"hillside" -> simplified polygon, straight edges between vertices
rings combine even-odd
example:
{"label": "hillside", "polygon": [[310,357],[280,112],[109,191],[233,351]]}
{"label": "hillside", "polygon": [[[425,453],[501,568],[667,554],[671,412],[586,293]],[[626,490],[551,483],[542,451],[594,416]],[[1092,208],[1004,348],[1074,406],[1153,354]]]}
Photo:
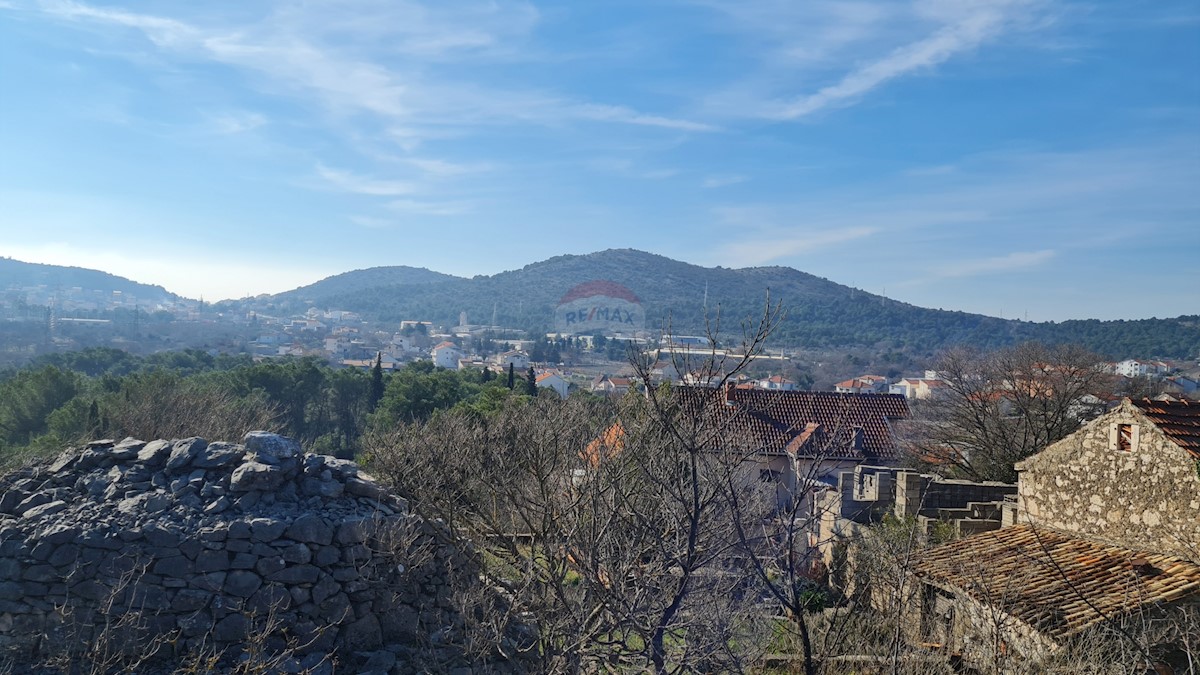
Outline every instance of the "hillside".
{"label": "hillside", "polygon": [[0,258],[0,289],[45,286],[49,290],[68,290],[75,287],[88,291],[98,291],[109,293],[116,291],[142,299],[156,301],[181,299],[161,286],[139,283],[117,275],[91,269],[24,262],[9,258]]}
{"label": "hillside", "polygon": [[456,280],[460,278],[422,268],[416,268],[408,266],[386,266],[351,271],[331,276],[308,285],[272,296],[272,301],[279,304],[312,302],[319,303],[328,298],[355,293],[372,288],[404,285],[409,284],[428,284]]}
{"label": "hillside", "polygon": [[[408,276],[396,273],[394,281],[371,285],[370,269],[332,277],[308,292],[319,306],[357,311],[367,318],[390,322],[417,318],[450,325],[457,324],[460,311],[466,311],[470,322],[489,323],[494,312],[499,325],[553,331],[553,310],[565,293],[579,283],[596,280],[614,281],[629,288],[643,302],[647,330],[658,331],[668,319],[675,334],[695,334],[704,332],[705,295],[710,315],[720,305],[724,335],[736,333],[742,319],[760,316],[768,288],[773,302],[781,301],[787,313],[771,343],[804,348],[835,348],[852,346],[926,354],[951,345],[967,344],[988,348],[1029,340],[1079,343],[1112,357],[1132,355],[1171,357],[1194,356],[1200,347],[1200,317],[1127,321],[1069,321],[1058,323],[1035,323],[917,307],[858,290],[787,267],[706,268],[639,251],[621,248],[584,255],[564,255],[491,276],[434,280],[426,269],[394,268],[426,273]],[[299,290],[242,303],[243,307],[278,311],[294,305]]]}

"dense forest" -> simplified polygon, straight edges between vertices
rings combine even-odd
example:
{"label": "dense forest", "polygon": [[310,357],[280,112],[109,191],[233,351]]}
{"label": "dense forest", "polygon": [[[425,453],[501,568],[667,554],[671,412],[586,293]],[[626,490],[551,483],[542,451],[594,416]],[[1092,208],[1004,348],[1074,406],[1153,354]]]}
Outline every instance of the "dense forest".
{"label": "dense forest", "polygon": [[320,360],[309,358],[283,359],[255,364],[249,356],[214,356],[199,350],[160,353],[143,357],[107,347],[78,352],[48,355],[23,368],[0,374],[0,464],[11,464],[30,458],[54,454],[69,445],[104,437],[168,438],[198,435],[213,439],[237,440],[250,428],[268,429],[293,437],[314,451],[351,458],[359,451],[361,435],[371,429],[386,429],[401,423],[425,420],[440,410],[458,408],[471,414],[485,414],[502,406],[509,397],[529,395],[526,373],[513,373],[513,380],[481,371],[436,370],[430,361],[416,362],[395,373],[349,369],[333,370]]}

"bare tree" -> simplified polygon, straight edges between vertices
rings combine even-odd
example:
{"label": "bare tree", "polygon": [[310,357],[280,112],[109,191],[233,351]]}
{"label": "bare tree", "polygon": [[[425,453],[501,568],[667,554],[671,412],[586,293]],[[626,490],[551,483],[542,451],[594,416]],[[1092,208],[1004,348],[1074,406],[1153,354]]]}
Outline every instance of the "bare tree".
{"label": "bare tree", "polygon": [[[754,578],[738,562],[736,533],[728,511],[728,487],[747,471],[747,447],[727,443],[728,414],[714,397],[685,397],[654,379],[652,358],[634,362],[646,396],[629,396],[617,403],[585,400],[513,400],[491,418],[458,411],[367,438],[367,462],[426,515],[442,518],[456,535],[469,538],[485,563],[485,573],[512,598],[511,607],[537,619],[538,631],[530,646],[552,672],[577,672],[589,667],[650,669],[658,673],[743,670],[755,636],[750,636]],[[728,379],[759,353],[779,310],[768,310],[762,323],[751,327],[741,353],[729,357],[713,348],[699,358],[707,370]],[[500,625],[517,618],[482,610],[478,626],[498,640]],[[694,355],[672,354],[683,370]]]}
{"label": "bare tree", "polygon": [[1075,431],[1084,422],[1102,413],[1112,390],[1112,376],[1102,368],[1099,356],[1075,345],[1046,346],[1034,342],[986,354],[966,347],[944,352],[935,365],[944,384],[930,400],[919,402],[914,420],[907,432],[913,457],[973,480],[1016,481],[1014,464]]}
{"label": "bare tree", "polygon": [[239,439],[249,430],[279,430],[279,410],[259,393],[241,397],[215,384],[192,381],[167,373],[155,372],[138,378],[107,399],[105,408],[109,434],[149,439],[201,436],[210,439]]}

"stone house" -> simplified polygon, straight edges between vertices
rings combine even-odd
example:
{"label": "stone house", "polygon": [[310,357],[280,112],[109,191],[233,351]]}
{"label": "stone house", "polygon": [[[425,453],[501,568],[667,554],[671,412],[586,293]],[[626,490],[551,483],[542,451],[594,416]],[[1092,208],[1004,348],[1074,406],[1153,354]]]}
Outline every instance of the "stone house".
{"label": "stone house", "polygon": [[1019,480],[1014,525],[933,548],[919,554],[914,569],[916,594],[911,625],[921,631],[912,638],[938,644],[971,660],[986,661],[1001,651],[1033,659],[1055,652],[1103,623],[1160,615],[1189,605],[1200,606],[1200,404],[1124,399],[1118,407],[1017,465]]}
{"label": "stone house", "polygon": [[867,528],[890,517],[899,520],[913,518],[920,538],[930,538],[936,526],[946,527],[956,537],[1000,529],[1005,520],[1005,513],[1014,502],[1018,486],[999,482],[979,482],[951,479],[903,468],[860,465],[838,474],[836,487],[822,491],[816,498],[815,517],[818,523],[809,546],[819,550],[822,566],[831,573],[830,582],[847,592],[854,592],[850,585],[853,545],[867,532]]}

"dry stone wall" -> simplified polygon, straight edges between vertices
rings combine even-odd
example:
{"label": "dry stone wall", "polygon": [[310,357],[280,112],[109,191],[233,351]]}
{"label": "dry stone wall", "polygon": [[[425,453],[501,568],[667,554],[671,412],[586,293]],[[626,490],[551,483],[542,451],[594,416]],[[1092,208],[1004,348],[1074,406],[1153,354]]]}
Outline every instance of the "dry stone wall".
{"label": "dry stone wall", "polygon": [[[1018,518],[1024,521],[1138,550],[1162,551],[1189,560],[1200,560],[1200,462],[1172,441],[1127,399],[1117,408],[1091,422],[1073,434],[1018,464],[1019,478]],[[1137,433],[1137,443],[1126,451],[1114,446],[1114,429],[1119,425],[1127,425]]]}
{"label": "dry stone wall", "polygon": [[363,653],[390,648],[398,666],[379,656],[393,671],[470,663],[454,642],[463,625],[452,600],[454,585],[469,576],[470,561],[449,545],[435,523],[423,521],[349,461],[301,452],[296,442],[267,432],[250,432],[241,443],[209,442],[203,439],[98,441],[66,452],[51,465],[23,469],[0,479],[0,654],[27,659],[104,635],[135,651],[153,643],[170,651],[206,649],[234,653],[252,636],[268,633],[273,650],[295,649],[296,656]]}

